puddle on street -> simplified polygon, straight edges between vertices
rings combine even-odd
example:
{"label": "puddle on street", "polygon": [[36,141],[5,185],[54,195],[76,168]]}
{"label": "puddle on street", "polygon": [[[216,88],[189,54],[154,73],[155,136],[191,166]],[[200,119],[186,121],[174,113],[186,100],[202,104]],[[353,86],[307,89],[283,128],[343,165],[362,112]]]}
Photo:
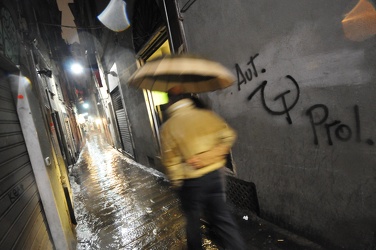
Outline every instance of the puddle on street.
{"label": "puddle on street", "polygon": [[[77,250],[90,249],[161,249],[176,250],[185,249],[184,218],[180,210],[179,202],[174,192],[170,188],[163,174],[155,170],[141,165],[126,157],[118,151],[107,144],[99,134],[91,134],[87,139],[86,144],[76,164],[70,167],[70,176],[74,199],[75,213],[77,221],[76,230],[77,234]],[[205,238],[203,244],[205,248],[212,250],[218,249],[210,240]]]}

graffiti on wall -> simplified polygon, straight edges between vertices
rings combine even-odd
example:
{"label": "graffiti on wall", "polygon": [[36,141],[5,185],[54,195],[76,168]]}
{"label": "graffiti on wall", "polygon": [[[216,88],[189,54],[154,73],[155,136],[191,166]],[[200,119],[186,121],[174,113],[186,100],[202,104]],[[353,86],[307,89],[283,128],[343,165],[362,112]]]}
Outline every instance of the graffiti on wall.
{"label": "graffiti on wall", "polygon": [[[262,104],[265,110],[269,113],[273,115],[286,115],[286,119],[289,125],[293,123],[290,115],[289,111],[293,109],[297,103],[299,99],[300,93],[300,89],[298,83],[291,75],[287,75],[284,77],[290,81],[295,91],[288,89],[278,94],[272,98],[274,102],[278,102],[281,108],[279,110],[273,109],[267,104],[266,99],[266,93],[265,89],[269,81],[264,81],[258,86],[254,90],[248,97],[249,102],[259,91],[261,95]],[[238,90],[241,91],[241,85],[251,81],[259,76],[258,68],[256,67],[255,60],[260,54],[256,54],[253,56],[251,56],[249,62],[247,62],[248,68],[244,70],[242,70],[238,63],[235,65],[237,76],[238,84]],[[292,97],[293,99],[292,103],[288,105],[287,102],[287,96],[292,96],[294,91],[296,94]],[[261,69],[260,72],[265,73],[267,69]]]}
{"label": "graffiti on wall", "polygon": [[[307,116],[312,129],[313,141],[315,145],[319,145],[319,137],[317,132],[318,128],[325,128],[327,145],[333,145],[333,138],[345,142],[353,140],[357,142],[362,142],[359,107],[356,104],[353,108],[354,126],[353,128],[339,120],[329,121],[329,108],[323,104],[315,104],[308,108],[305,114]],[[247,101],[251,101],[256,94],[260,93],[263,108],[271,115],[285,115],[287,123],[291,125],[293,121],[290,115],[290,111],[295,107],[298,102],[300,95],[300,91],[299,84],[292,75],[286,75],[285,78],[289,81],[291,88],[284,90],[273,96],[269,96],[265,89],[268,83],[266,80],[262,81],[247,97]],[[245,68],[241,68],[238,63],[235,64],[235,68],[237,77],[237,83],[238,91],[241,91],[241,86],[246,84],[259,77],[261,74],[266,73],[266,69],[258,69],[255,59],[260,55],[256,53],[253,57],[252,55]],[[279,109],[273,108],[268,104],[266,100],[271,100],[280,107]],[[365,142],[369,145],[374,145],[374,141],[371,139],[366,139]]]}
{"label": "graffiti on wall", "polygon": [[[318,145],[319,143],[317,132],[317,127],[321,126],[325,129],[326,133],[327,141],[329,145],[333,145],[333,137],[341,141],[347,141],[354,140],[357,142],[362,142],[361,134],[359,106],[354,104],[353,111],[353,115],[355,122],[355,128],[351,128],[349,125],[345,124],[339,120],[335,120],[331,122],[327,122],[329,117],[329,110],[327,106],[323,104],[316,104],[307,109],[306,114],[309,118],[313,133],[314,140],[314,144]],[[322,116],[314,118],[314,111],[321,111]],[[371,139],[366,139],[365,142],[369,145],[374,145],[374,141]]]}

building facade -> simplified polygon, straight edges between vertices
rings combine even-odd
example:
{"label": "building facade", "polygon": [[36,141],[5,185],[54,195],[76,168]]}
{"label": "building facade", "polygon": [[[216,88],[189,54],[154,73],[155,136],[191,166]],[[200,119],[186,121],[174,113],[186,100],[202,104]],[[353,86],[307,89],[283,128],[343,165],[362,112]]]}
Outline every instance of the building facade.
{"label": "building facade", "polygon": [[68,85],[68,79],[60,63],[65,55],[67,46],[61,37],[61,13],[58,9],[56,2],[40,0],[30,1],[5,1],[0,2],[0,150],[0,221],[1,225],[0,236],[0,249],[75,249],[76,241],[74,228],[76,223],[73,208],[68,172],[68,166],[74,163],[80,151],[82,138],[75,121],[75,101]]}
{"label": "building facade", "polygon": [[[158,99],[151,91],[133,89],[127,85],[127,80],[137,68],[155,56],[170,53],[189,53],[201,55],[220,62],[230,69],[238,79],[234,85],[226,89],[199,95],[212,109],[221,115],[237,130],[239,137],[232,151],[228,173],[237,179],[255,185],[261,217],[332,248],[353,249],[373,249],[376,245],[375,231],[376,225],[375,173],[376,159],[375,150],[376,120],[374,115],[375,105],[375,35],[376,19],[375,2],[371,0],[321,1],[292,0],[287,3],[273,0],[261,1],[195,1],[139,0],[126,2],[130,27],[123,32],[113,32],[104,28],[102,33],[95,36],[99,41],[96,50],[101,77],[107,88],[106,114],[114,145],[142,164],[163,171],[160,161],[159,128],[164,119],[163,104],[157,103]],[[93,21],[103,11],[105,6],[92,6]],[[84,6],[85,1],[75,0],[76,6]]]}

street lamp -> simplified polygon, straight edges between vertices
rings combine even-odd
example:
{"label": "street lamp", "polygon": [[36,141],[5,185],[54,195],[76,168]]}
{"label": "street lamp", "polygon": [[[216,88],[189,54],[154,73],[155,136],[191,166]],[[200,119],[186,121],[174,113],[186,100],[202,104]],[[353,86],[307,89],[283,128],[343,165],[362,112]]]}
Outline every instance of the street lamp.
{"label": "street lamp", "polygon": [[71,71],[75,74],[81,74],[83,72],[83,68],[80,64],[76,63],[73,63],[71,66]]}

